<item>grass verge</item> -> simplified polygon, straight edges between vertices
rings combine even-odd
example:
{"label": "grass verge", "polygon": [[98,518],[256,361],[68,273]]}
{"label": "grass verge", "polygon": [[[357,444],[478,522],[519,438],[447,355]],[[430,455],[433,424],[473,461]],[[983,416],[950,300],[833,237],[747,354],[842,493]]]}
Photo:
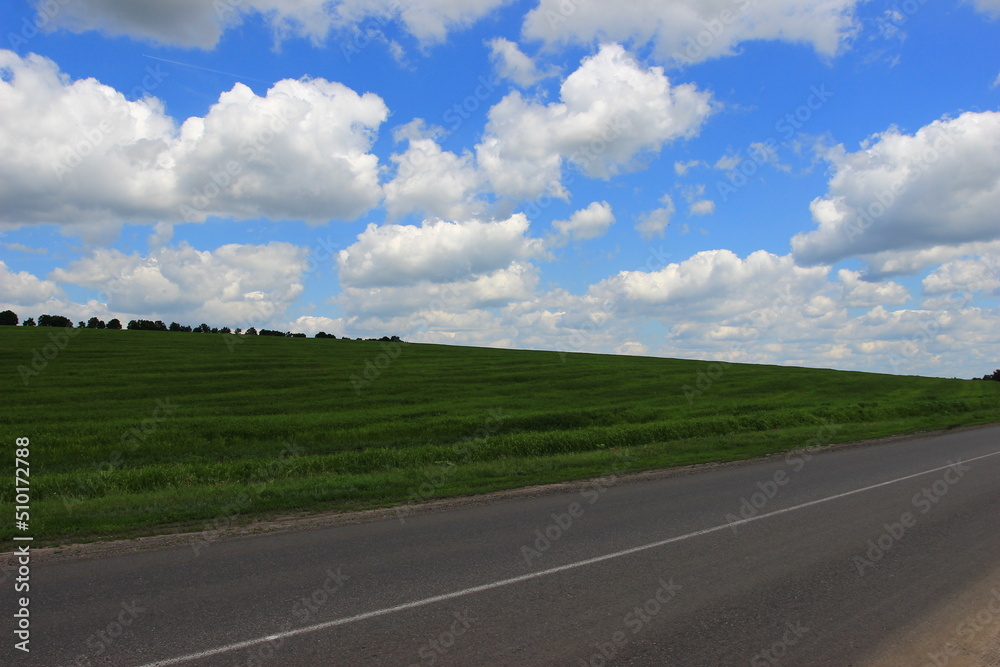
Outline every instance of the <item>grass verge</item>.
{"label": "grass verge", "polygon": [[[320,339],[295,339],[131,331],[79,331],[56,346],[53,329],[0,327],[0,361],[6,405],[0,423],[12,452],[17,437],[31,440],[31,532],[38,546],[189,530],[212,530],[278,514],[363,509],[630,471],[750,458],[801,447],[1000,421],[1000,383],[679,360]],[[13,513],[13,483],[0,487],[0,511]],[[0,539],[10,540],[15,531],[9,523],[0,528]]]}

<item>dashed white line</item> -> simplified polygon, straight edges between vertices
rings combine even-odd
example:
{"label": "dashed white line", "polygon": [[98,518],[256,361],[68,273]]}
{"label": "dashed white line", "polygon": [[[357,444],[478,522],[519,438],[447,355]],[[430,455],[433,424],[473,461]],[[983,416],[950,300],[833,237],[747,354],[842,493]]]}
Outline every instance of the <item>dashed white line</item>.
{"label": "dashed white line", "polygon": [[943,466],[789,507],[646,544],[552,568],[422,599],[411,602],[269,635],[179,657],[148,663],[140,667],[166,667],[242,649],[265,643],[323,630],[482,592],[499,588],[622,557],[723,530],[795,511],[894,484],[951,468],[959,463],[968,463],[999,455],[1000,451],[969,459],[962,460]]}

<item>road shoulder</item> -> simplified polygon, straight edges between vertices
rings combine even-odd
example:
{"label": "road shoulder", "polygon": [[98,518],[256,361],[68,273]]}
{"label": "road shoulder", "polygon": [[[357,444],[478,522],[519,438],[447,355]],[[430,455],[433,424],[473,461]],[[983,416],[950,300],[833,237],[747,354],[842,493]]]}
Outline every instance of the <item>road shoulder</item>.
{"label": "road shoulder", "polygon": [[[250,538],[264,534],[272,534],[373,522],[398,518],[397,509],[390,507],[350,512],[303,513],[259,518],[242,525],[231,525],[212,533],[213,542]],[[157,550],[189,545],[203,536],[203,532],[185,532],[127,539],[110,540],[32,549],[33,562],[56,562],[81,559],[110,557],[135,552]],[[574,481],[524,487],[476,495],[434,500],[406,506],[406,518],[419,515],[561,493],[574,493],[590,487],[594,480],[585,479]],[[789,450],[767,456],[737,461],[703,464],[631,473],[618,473],[617,484],[625,484],[712,471],[724,468],[749,465],[783,458],[799,450]],[[834,444],[809,449],[813,453],[876,446],[930,438],[951,433],[997,427],[1000,423],[993,423]],[[10,552],[0,553],[0,559],[7,561],[14,555]]]}

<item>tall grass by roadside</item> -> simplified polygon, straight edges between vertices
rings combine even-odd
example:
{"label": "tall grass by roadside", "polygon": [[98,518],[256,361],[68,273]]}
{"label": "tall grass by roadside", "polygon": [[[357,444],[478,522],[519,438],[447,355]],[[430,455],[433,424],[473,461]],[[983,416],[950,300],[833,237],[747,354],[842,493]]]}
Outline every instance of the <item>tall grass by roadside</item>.
{"label": "tall grass by roadside", "polygon": [[[735,364],[714,367],[700,394],[689,391],[710,368],[707,362],[407,344],[390,351],[381,342],[253,337],[135,331],[83,330],[25,383],[17,367],[30,366],[34,350],[45,347],[51,329],[0,326],[0,358],[4,399],[0,425],[11,448],[16,437],[31,438],[32,529],[37,541],[55,543],[199,528],[223,515],[229,523],[277,513],[356,509],[598,475],[612,468],[632,470],[745,458],[814,444],[1000,420],[1000,383]],[[13,484],[0,486],[0,511],[12,511]],[[8,540],[14,531],[3,525],[0,536]]]}

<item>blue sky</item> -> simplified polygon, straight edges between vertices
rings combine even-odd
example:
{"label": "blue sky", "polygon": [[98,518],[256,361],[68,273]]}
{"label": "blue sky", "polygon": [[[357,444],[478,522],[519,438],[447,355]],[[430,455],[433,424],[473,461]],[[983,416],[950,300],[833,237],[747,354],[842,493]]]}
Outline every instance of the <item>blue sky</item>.
{"label": "blue sky", "polygon": [[728,360],[962,377],[995,369],[1000,328],[1000,1],[673,0],[602,3],[592,0],[444,0],[236,1],[47,0],[8,3],[0,23],[0,305],[26,317],[55,312],[77,319],[142,318],[359,336],[397,335],[412,341]]}

